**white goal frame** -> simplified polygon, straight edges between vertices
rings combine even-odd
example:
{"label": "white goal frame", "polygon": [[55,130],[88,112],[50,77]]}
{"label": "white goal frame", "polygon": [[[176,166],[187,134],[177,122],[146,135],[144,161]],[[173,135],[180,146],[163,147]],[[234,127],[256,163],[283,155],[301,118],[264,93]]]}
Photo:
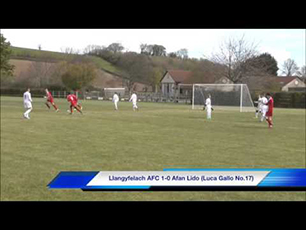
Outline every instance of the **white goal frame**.
{"label": "white goal frame", "polygon": [[195,86],[240,86],[240,112],[243,112],[243,87],[245,86],[247,90],[247,93],[248,95],[253,108],[255,112],[255,109],[253,101],[251,97],[249,89],[247,85],[248,84],[192,84],[192,109],[196,109],[195,108],[194,100]]}

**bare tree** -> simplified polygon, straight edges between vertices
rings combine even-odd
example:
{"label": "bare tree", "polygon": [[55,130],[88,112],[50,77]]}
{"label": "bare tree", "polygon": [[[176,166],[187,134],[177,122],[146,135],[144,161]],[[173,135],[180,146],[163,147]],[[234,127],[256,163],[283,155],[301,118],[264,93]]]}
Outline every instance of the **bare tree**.
{"label": "bare tree", "polygon": [[300,76],[305,77],[306,77],[306,65],[304,65],[304,66],[300,68]]}
{"label": "bare tree", "polygon": [[299,73],[298,72],[299,69],[295,61],[294,60],[289,58],[285,61],[284,61],[283,65],[282,74],[285,74],[287,76],[292,76]]}
{"label": "bare tree", "polygon": [[222,75],[225,76],[235,83],[240,82],[242,78],[246,77],[246,74],[248,70],[246,63],[247,60],[254,57],[258,54],[257,47],[254,43],[250,43],[245,40],[244,35],[239,39],[230,38],[225,41],[220,45],[220,49],[218,53],[213,53],[210,59],[212,62],[220,64],[226,66],[226,71],[224,71]]}
{"label": "bare tree", "polygon": [[87,45],[83,50],[83,54],[90,54],[94,49],[94,45]]}
{"label": "bare tree", "polygon": [[84,54],[98,55],[98,53],[102,50],[107,48],[105,46],[93,45],[88,45],[83,51]]}
{"label": "bare tree", "polygon": [[306,84],[306,65],[304,65],[304,67],[303,65],[297,73],[297,74],[301,79],[302,77],[302,79]]}
{"label": "bare tree", "polygon": [[30,66],[29,65],[28,74],[31,76],[32,84],[37,87],[44,87],[50,84],[50,78],[53,73],[54,69],[54,64],[49,62],[32,62]]}
{"label": "bare tree", "polygon": [[84,56],[80,55],[81,51],[79,49],[75,49],[71,47],[62,47],[61,50],[64,54],[64,60],[68,61],[69,62],[74,62],[74,63],[78,62],[82,62],[84,60]]}
{"label": "bare tree", "polygon": [[75,55],[80,54],[80,50],[72,48],[73,47],[62,47],[61,49],[61,53],[62,52],[68,55]]}
{"label": "bare tree", "polygon": [[182,59],[187,59],[188,57],[188,50],[186,48],[182,48],[184,49],[181,49],[176,52],[176,56]]}

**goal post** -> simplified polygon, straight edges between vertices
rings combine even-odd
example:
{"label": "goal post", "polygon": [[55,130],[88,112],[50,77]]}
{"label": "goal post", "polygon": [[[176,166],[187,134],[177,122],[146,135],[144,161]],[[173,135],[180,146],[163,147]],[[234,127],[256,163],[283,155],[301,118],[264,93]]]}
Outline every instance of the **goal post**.
{"label": "goal post", "polygon": [[237,110],[241,112],[254,112],[255,110],[253,102],[247,84],[192,84],[192,109],[203,108],[207,97],[211,94],[212,107],[220,109],[230,109]]}
{"label": "goal post", "polygon": [[193,91],[192,96],[192,109],[194,109],[194,104],[195,106],[194,101],[194,92],[195,86],[193,83],[192,88],[192,93]]}

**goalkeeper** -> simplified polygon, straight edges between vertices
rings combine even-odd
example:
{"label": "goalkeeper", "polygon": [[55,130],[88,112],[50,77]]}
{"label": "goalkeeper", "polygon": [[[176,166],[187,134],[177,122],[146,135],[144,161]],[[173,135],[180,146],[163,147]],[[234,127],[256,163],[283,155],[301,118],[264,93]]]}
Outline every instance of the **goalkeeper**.
{"label": "goalkeeper", "polygon": [[113,96],[113,99],[112,100],[115,106],[115,110],[118,110],[118,104],[119,98],[117,94],[117,92],[115,92]]}
{"label": "goalkeeper", "polygon": [[211,113],[213,109],[211,103],[211,96],[209,93],[208,97],[205,102],[204,107],[203,109],[205,110],[206,108],[207,114],[207,119],[209,119],[210,121],[211,117]]}

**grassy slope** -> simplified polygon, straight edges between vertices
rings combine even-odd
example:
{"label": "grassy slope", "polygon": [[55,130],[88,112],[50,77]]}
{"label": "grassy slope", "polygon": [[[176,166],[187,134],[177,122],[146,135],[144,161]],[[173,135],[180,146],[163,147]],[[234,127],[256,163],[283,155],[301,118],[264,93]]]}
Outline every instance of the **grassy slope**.
{"label": "grassy slope", "polygon": [[66,112],[68,107],[67,102],[62,99],[55,99],[61,110],[58,114],[52,110],[48,111],[43,103],[43,99],[34,98],[32,120],[23,120],[22,115],[22,98],[1,97],[1,200],[305,200],[305,192],[102,192],[90,193],[77,190],[48,190],[47,185],[60,171],[96,171],[119,170],[154,170],[159,171],[165,168],[227,168],[298,168],[305,167],[305,110],[275,109],[275,126],[273,130],[269,130],[266,125],[255,120],[252,113],[242,113],[230,111],[214,111],[212,121],[205,121],[203,111],[192,111],[189,106],[182,105],[151,103],[139,103],[140,112],[133,112],[131,103],[123,102],[119,104],[120,111],[114,111],[111,102],[83,101],[84,111],[84,117],[76,113],[70,117]]}
{"label": "grassy slope", "polygon": [[[16,47],[11,47],[12,51],[11,58],[23,59],[27,60],[28,59],[55,61],[61,61],[67,59],[67,54],[58,52],[47,51],[24,48]],[[97,67],[111,73],[121,76],[123,72],[124,71],[119,68],[115,66],[103,59],[98,57],[90,56],[89,58],[92,62],[96,64]]]}

